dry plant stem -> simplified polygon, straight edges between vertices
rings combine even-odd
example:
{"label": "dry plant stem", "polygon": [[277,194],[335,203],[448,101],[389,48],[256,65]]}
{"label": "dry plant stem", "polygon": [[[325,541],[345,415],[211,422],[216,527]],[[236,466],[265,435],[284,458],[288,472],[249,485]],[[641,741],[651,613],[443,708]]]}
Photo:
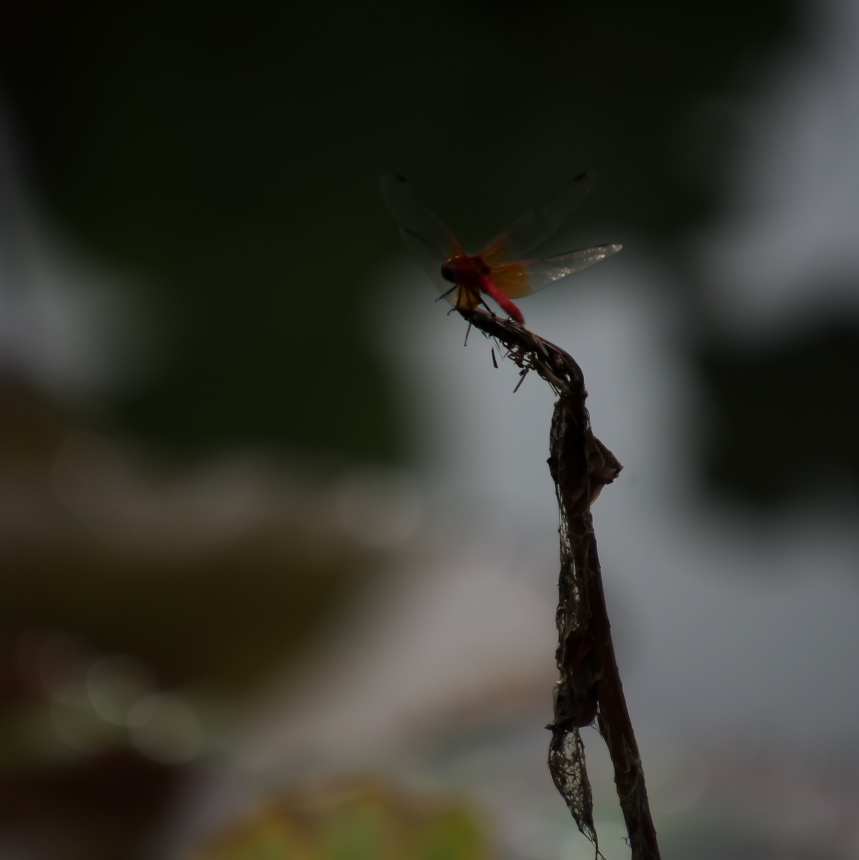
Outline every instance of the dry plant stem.
{"label": "dry plant stem", "polygon": [[522,376],[533,371],[547,381],[558,397],[552,422],[549,465],[555,484],[560,509],[561,563],[557,617],[559,643],[556,655],[560,676],[555,689],[555,710],[549,756],[550,773],[580,829],[599,849],[592,811],[592,799],[579,729],[595,721],[610,751],[619,799],[627,830],[633,860],[658,860],[660,855],[650,812],[640,757],[625,699],[613,648],[590,506],[601,490],[618,475],[622,467],[612,453],[593,435],[585,402],[587,394],[581,370],[575,361],[564,351],[511,320],[504,320],[480,308],[459,312],[474,327],[506,347],[506,355],[520,367]]}

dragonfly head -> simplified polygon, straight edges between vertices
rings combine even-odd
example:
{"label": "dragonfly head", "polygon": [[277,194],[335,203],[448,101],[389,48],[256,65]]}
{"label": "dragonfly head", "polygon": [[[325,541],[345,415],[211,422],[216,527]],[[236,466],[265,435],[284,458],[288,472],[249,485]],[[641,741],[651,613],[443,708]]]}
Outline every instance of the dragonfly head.
{"label": "dragonfly head", "polygon": [[456,283],[457,277],[456,267],[453,260],[448,260],[442,265],[441,270],[442,277],[446,280],[452,283]]}

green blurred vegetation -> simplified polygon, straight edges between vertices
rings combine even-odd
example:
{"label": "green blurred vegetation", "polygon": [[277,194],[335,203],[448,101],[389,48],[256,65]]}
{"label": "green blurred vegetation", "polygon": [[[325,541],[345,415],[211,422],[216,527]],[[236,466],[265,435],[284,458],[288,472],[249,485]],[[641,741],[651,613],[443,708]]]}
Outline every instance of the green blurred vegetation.
{"label": "green blurred vegetation", "polygon": [[716,343],[702,344],[697,358],[707,390],[724,407],[709,437],[705,455],[706,476],[713,490],[734,499],[739,496],[760,511],[780,510],[782,503],[804,493],[835,499],[836,505],[842,503],[849,488],[859,489],[859,411],[856,407],[854,369],[859,366],[859,332],[850,322],[833,316],[833,320],[776,342],[728,350]]}
{"label": "green blurred vegetation", "polygon": [[[218,694],[246,692],[289,658],[296,659],[326,624],[335,623],[343,606],[382,569],[383,557],[343,531],[333,508],[333,490],[322,482],[281,487],[275,480],[265,483],[254,471],[238,482],[165,472],[132,460],[121,464],[115,487],[92,476],[101,467],[94,461],[79,476],[103,497],[104,509],[76,509],[58,497],[55,453],[82,428],[27,393],[6,391],[0,402],[0,480],[7,498],[15,499],[23,517],[12,508],[0,523],[6,564],[0,586],[0,688],[14,673],[19,637],[32,629],[77,631],[106,651],[133,653],[150,664],[165,687],[204,687]],[[138,471],[123,476],[125,467]]]}
{"label": "green blurred vegetation", "polygon": [[470,809],[452,802],[413,796],[378,785],[368,784],[311,791],[256,813],[219,838],[199,854],[194,854],[194,860],[345,860],[486,860],[490,855],[483,829]]}
{"label": "green blurred vegetation", "polygon": [[[149,385],[118,396],[107,414],[116,426],[189,454],[244,444],[319,450],[352,459],[399,459],[407,454],[389,384],[367,328],[374,275],[383,256],[399,249],[396,233],[378,198],[377,177],[390,169],[412,176],[432,206],[468,236],[481,238],[583,168],[595,167],[604,178],[600,193],[588,202],[587,224],[616,238],[631,230],[666,244],[692,228],[718,205],[718,182],[689,182],[688,112],[703,101],[740,92],[752,82],[763,57],[783,45],[792,28],[791,5],[783,2],[697,4],[467,2],[250,4],[179,2],[44,2],[0,9],[0,71],[4,91],[42,197],[66,229],[93,254],[144,276],[138,287],[157,310],[166,369]],[[732,128],[719,126],[695,140],[702,173],[717,176],[731,153]]]}

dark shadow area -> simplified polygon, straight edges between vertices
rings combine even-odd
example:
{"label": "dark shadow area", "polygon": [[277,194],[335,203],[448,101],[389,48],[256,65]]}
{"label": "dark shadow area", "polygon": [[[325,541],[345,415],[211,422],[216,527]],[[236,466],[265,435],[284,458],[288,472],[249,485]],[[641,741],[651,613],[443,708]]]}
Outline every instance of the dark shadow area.
{"label": "dark shadow area", "polygon": [[710,435],[703,453],[702,467],[709,488],[724,497],[770,513],[789,503],[819,500],[834,491],[839,498],[848,490],[855,498],[859,487],[859,405],[856,393],[856,370],[859,365],[859,328],[848,319],[819,320],[774,342],[748,343],[741,347],[713,344],[701,348],[695,359],[708,396],[711,413]]}

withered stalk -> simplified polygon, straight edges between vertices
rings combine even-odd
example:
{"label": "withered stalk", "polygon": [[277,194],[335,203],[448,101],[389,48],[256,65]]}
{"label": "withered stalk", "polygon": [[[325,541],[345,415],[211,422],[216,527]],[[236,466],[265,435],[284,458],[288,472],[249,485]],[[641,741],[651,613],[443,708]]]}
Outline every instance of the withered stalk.
{"label": "withered stalk", "polygon": [[560,512],[561,564],[556,622],[559,638],[556,659],[560,676],[555,688],[549,767],[556,786],[564,798],[581,832],[592,841],[601,857],[593,817],[592,793],[586,769],[581,729],[595,722],[610,752],[619,800],[627,830],[633,860],[659,860],[660,854],[649,807],[641,761],[626,703],[613,647],[590,506],[603,488],[617,477],[622,467],[614,455],[594,436],[585,402],[587,395],[580,367],[566,352],[512,320],[501,319],[480,307],[459,311],[469,324],[502,345],[506,356],[519,366],[522,378],[532,371],[544,379],[557,395],[551,427],[549,467],[555,483]]}

